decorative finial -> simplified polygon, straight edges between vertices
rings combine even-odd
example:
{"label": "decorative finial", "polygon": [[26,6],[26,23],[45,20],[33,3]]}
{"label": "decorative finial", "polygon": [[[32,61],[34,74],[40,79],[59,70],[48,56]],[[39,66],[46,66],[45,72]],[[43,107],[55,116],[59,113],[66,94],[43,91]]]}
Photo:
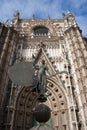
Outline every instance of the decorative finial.
{"label": "decorative finial", "polygon": [[50,15],[48,15],[48,19],[50,20]]}
{"label": "decorative finial", "polygon": [[65,13],[62,13],[62,16],[65,17]]}
{"label": "decorative finial", "polygon": [[35,19],[35,15],[33,13],[32,19],[34,20]]}
{"label": "decorative finial", "polygon": [[17,10],[14,15],[14,17],[19,17],[20,14],[18,10]]}

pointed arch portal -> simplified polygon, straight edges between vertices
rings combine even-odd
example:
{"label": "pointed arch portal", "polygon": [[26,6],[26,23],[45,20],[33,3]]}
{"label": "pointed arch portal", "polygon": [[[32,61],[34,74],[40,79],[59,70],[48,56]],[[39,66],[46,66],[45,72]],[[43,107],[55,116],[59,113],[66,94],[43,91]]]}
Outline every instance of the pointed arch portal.
{"label": "pointed arch portal", "polygon": [[[47,90],[47,92],[49,96],[48,95],[47,100],[48,101],[44,102],[47,106],[49,106],[51,110],[51,122],[50,126],[51,125],[57,130],[59,129],[57,128],[63,129],[63,127],[68,127],[69,122],[67,121],[69,120],[67,105],[67,100],[65,95],[60,86],[51,79],[48,79],[46,88]],[[15,109],[14,126],[14,130],[16,129],[17,130],[29,130],[33,125],[33,110],[35,106],[39,103],[37,99],[39,95],[38,93],[34,92],[32,92],[32,89],[28,87],[23,87],[20,92],[17,98]]]}

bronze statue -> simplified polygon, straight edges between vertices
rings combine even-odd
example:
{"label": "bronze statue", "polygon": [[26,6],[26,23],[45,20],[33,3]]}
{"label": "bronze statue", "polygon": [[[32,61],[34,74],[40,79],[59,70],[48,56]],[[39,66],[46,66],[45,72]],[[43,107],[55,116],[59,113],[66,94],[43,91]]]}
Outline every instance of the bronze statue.
{"label": "bronze statue", "polygon": [[45,64],[45,60],[42,60],[41,65],[35,65],[35,69],[37,70],[37,74],[38,86],[39,89],[41,94],[44,95],[46,90],[46,85],[47,81],[46,72],[47,68]]}

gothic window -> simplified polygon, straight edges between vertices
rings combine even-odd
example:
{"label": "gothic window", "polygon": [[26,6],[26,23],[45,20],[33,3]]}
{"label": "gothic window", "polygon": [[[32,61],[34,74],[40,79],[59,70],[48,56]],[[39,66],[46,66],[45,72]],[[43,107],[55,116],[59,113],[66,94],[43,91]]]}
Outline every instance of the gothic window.
{"label": "gothic window", "polygon": [[33,28],[33,31],[34,35],[47,35],[49,30],[49,29],[43,26],[35,26],[37,27]]}

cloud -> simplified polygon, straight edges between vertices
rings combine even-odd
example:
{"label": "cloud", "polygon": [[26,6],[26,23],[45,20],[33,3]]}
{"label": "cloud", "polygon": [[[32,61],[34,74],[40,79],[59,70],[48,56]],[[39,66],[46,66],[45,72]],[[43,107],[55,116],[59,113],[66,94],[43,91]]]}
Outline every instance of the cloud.
{"label": "cloud", "polygon": [[21,15],[21,18],[31,18],[35,13],[36,18],[47,18],[49,14],[51,17],[52,18],[60,18],[63,11],[64,12],[66,13],[68,10],[72,12],[76,18],[76,19],[83,31],[83,33],[86,37],[87,33],[87,32],[85,28],[86,28],[87,18],[86,19],[87,15],[87,11],[86,7],[87,3],[87,0],[65,0],[67,1],[61,0],[0,0],[0,19],[4,22],[8,19],[13,19],[13,15],[16,10],[20,10],[19,11]]}
{"label": "cloud", "polygon": [[48,14],[52,16],[50,17],[53,17],[57,16],[58,18],[58,8],[60,12],[60,10],[61,10],[58,3],[59,3],[59,2],[55,0],[56,1],[50,0],[44,0],[40,1],[42,0],[37,0],[37,2],[34,0],[30,1],[32,0],[28,0],[26,7],[26,10],[24,10],[24,14],[30,17],[33,13],[34,14],[38,16],[39,13],[40,17],[47,17],[48,15]]}
{"label": "cloud", "polygon": [[25,1],[21,0],[19,1],[15,0],[11,1],[7,0],[4,0],[3,5],[1,2],[1,8],[0,6],[1,11],[0,15],[1,15],[0,17],[5,20],[6,20],[7,16],[8,16],[10,19],[14,11],[19,10],[21,12],[21,16],[24,17],[30,17],[34,14],[38,14],[36,15],[40,14],[40,16],[45,17],[49,16],[48,15],[48,14],[52,16],[53,17],[58,17],[58,15],[60,15],[61,10],[61,6],[59,1],[57,0],[41,0],[43,1],[39,0],[27,0]]}
{"label": "cloud", "polygon": [[84,5],[87,3],[87,0],[79,0],[81,1],[77,0],[70,0],[71,4],[74,8],[79,9]]}

